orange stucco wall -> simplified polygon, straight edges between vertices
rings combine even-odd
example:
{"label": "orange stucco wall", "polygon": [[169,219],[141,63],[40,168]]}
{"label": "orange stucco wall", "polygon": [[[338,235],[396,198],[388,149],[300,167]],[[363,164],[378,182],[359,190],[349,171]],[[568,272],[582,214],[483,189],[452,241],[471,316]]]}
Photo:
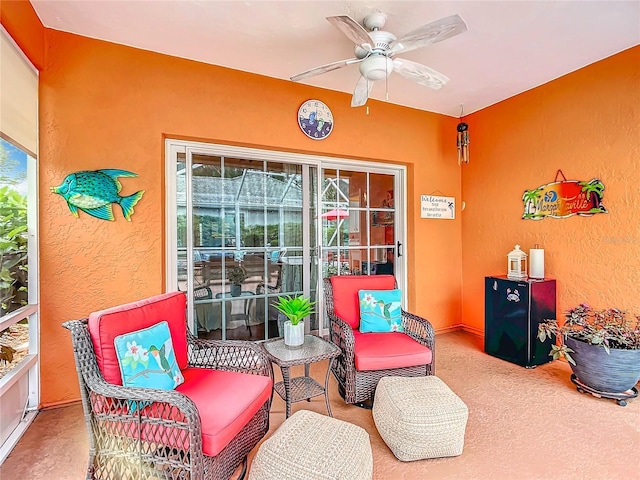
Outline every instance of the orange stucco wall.
{"label": "orange stucco wall", "polygon": [[[410,309],[429,318],[439,330],[461,323],[461,253],[460,220],[445,222],[419,220],[419,195],[439,190],[450,196],[460,196],[460,175],[455,156],[455,119],[370,100],[370,113],[349,107],[349,95],[185,60],[51,30],[44,29],[45,56],[40,75],[40,152],[39,156],[41,316],[41,403],[46,406],[79,398],[69,336],[59,325],[67,319],[84,317],[92,311],[164,292],[164,138],[183,138],[306,153],[398,163],[408,166],[408,236],[406,248],[409,275],[408,292]],[[137,179],[122,179],[124,195],[143,188],[146,192],[136,207],[131,223],[124,221],[116,206],[116,222],[100,221],[82,213],[75,219],[61,197],[48,191],[73,171],[120,167],[140,174]],[[299,105],[308,98],[319,98],[332,108],[336,122],[334,133],[321,143],[307,138],[297,129],[296,116]]]}
{"label": "orange stucco wall", "polygon": [[[518,242],[526,252],[538,242],[545,250],[545,276],[557,279],[557,308],[560,313],[582,302],[601,308],[616,306],[640,313],[640,223],[638,216],[640,209],[640,47],[635,47],[476,113],[468,117],[471,139],[471,162],[462,169],[462,196],[467,208],[462,212],[463,276],[463,312],[465,325],[478,330],[484,330],[484,276],[507,273],[507,254]],[[559,168],[569,180],[589,180],[600,177],[605,186],[603,203],[610,213],[584,217],[575,216],[564,219],[522,220],[523,204],[521,199],[523,192],[553,181]]]}
{"label": "orange stucco wall", "polygon": [[[471,163],[458,168],[455,149],[455,119],[370,100],[370,114],[349,107],[349,95],[165,56],[43,28],[27,2],[3,2],[2,22],[40,71],[40,145],[41,387],[43,407],[79,398],[68,333],[59,326],[67,319],[83,317],[92,311],[164,291],[164,138],[172,137],[404,164],[408,171],[407,251],[409,309],[430,319],[439,331],[464,323],[473,330],[483,330],[483,277],[506,272],[506,254],[517,241],[527,249],[540,242],[546,249],[548,275],[557,278],[560,309],[582,301],[604,306],[615,305],[637,310],[637,296],[640,231],[634,215],[640,210],[639,136],[639,48],[632,49],[467,117],[471,132]],[[122,179],[124,195],[143,188],[146,192],[129,224],[116,210],[116,222],[104,222],[82,214],[74,219],[62,198],[48,191],[72,171],[122,167],[140,174],[137,179]],[[553,180],[558,167],[571,179],[601,178],[606,186],[604,203],[611,213],[590,218],[548,219],[537,222],[521,220],[523,191]],[[320,98],[333,109],[337,127],[329,138],[319,143],[308,139],[298,130],[295,119],[298,106],[308,98]],[[419,195],[437,192],[465,201],[467,208],[453,221],[419,219]]]}
{"label": "orange stucco wall", "polygon": [[0,3],[0,20],[2,25],[17,43],[36,68],[42,69],[44,61],[44,34],[45,30],[43,26],[30,3],[25,0],[2,0]]}

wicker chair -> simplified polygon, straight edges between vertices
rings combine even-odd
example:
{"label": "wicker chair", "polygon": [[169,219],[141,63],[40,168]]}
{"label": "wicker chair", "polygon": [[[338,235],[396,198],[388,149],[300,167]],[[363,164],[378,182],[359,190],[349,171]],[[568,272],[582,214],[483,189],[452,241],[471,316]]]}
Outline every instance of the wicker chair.
{"label": "wicker chair", "polygon": [[[324,279],[324,288],[326,309],[330,324],[330,340],[341,349],[342,353],[332,364],[332,371],[338,382],[339,392],[347,404],[364,404],[369,408],[378,382],[384,376],[398,376],[411,377],[435,374],[435,341],[433,328],[428,320],[402,310],[402,324],[404,333],[393,332],[383,333],[360,333],[358,329],[359,323],[359,290],[387,290],[396,288],[395,278],[391,275],[336,276]],[[370,368],[372,364],[384,365],[388,368]],[[378,362],[376,350],[380,353]],[[365,366],[358,368],[358,363]]]}
{"label": "wicker chair", "polygon": [[[268,432],[273,380],[271,364],[259,345],[250,342],[201,340],[192,336],[186,327],[185,310],[186,300],[183,293],[175,292],[91,314],[88,319],[68,321],[62,325],[71,331],[76,366],[90,444],[86,479],[191,479],[228,479],[242,463],[241,479],[246,472],[246,456]],[[153,325],[162,320],[168,320],[177,362],[184,356],[185,368],[181,368],[185,381],[174,390],[126,387],[114,379],[113,365],[109,365],[108,339],[103,331],[127,328],[131,331]],[[237,411],[237,417],[220,421],[229,410]],[[185,325],[182,329],[176,327],[176,318]],[[96,317],[101,322],[96,330]]]}

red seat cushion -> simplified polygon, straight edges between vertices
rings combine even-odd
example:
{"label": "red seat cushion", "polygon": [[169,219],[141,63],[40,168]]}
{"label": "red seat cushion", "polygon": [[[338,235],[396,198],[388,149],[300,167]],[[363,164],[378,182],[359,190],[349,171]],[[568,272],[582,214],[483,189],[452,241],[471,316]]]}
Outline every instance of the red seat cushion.
{"label": "red seat cushion", "polygon": [[88,326],[95,352],[98,365],[106,381],[111,384],[122,385],[122,379],[114,344],[114,340],[116,336],[150,327],[166,319],[168,323],[175,354],[178,365],[181,370],[187,368],[186,313],[186,298],[183,292],[171,292],[89,314]]}
{"label": "red seat cushion", "polygon": [[361,333],[354,330],[355,345],[354,351],[356,371],[368,371],[399,368],[430,364],[432,360],[432,353],[430,349],[419,343],[404,333],[391,332],[377,333]]}
{"label": "red seat cushion", "polygon": [[234,372],[196,368],[188,368],[182,371],[185,379],[184,383],[175,389],[190,398],[196,405],[201,419],[203,442],[203,454],[210,456],[216,456],[244,427],[266,401],[270,398],[272,390],[272,381],[270,377]]}
{"label": "red seat cushion", "polygon": [[391,290],[395,288],[395,277],[392,275],[347,275],[345,276],[335,276],[331,277],[335,315],[345,321],[355,330],[358,328],[360,323],[359,290]]}
{"label": "red seat cushion", "polygon": [[[195,403],[201,422],[203,453],[208,456],[217,456],[245,426],[271,396],[272,388],[272,381],[270,377],[235,372],[197,368],[188,368],[182,371],[185,382],[175,389],[188,397]],[[119,416],[130,415],[129,406],[123,401],[115,401],[93,393],[89,396],[94,409],[98,414],[102,427],[114,435],[137,438],[141,437],[147,441],[186,450],[191,447],[188,432],[183,428],[175,428],[162,423],[145,421],[141,429],[136,421],[113,420]],[[170,419],[179,424],[186,425],[186,417],[176,408],[160,403],[153,403],[143,407],[140,414],[144,417]]]}

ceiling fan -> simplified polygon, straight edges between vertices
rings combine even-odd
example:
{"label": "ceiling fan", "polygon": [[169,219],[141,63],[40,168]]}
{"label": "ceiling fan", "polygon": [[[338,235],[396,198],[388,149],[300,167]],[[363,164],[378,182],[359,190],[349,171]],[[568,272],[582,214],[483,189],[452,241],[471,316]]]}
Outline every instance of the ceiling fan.
{"label": "ceiling fan", "polygon": [[326,17],[329,22],[355,43],[355,58],[331,63],[311,69],[291,77],[291,81],[298,81],[313,76],[329,72],[358,62],[361,76],[356,85],[350,106],[355,107],[364,105],[369,97],[373,82],[386,78],[394,71],[407,78],[432,89],[439,89],[449,81],[448,77],[424,65],[405,59],[395,58],[395,54],[408,52],[452,37],[466,31],[468,27],[459,15],[453,15],[424,25],[406,34],[398,39],[392,33],[381,30],[386,21],[386,15],[381,12],[376,12],[365,17],[363,21],[364,27],[347,15],[342,15]]}

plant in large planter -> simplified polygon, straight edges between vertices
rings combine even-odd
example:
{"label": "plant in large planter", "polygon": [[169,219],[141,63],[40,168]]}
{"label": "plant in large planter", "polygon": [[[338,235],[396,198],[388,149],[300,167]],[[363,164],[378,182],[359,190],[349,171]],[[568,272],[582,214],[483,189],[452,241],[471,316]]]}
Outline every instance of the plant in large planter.
{"label": "plant in large planter", "polygon": [[567,312],[565,321],[561,326],[555,318],[539,324],[538,337],[541,342],[554,334],[559,339],[557,344],[552,346],[550,354],[555,359],[562,357],[566,358],[579,382],[598,392],[617,394],[628,393],[640,379],[640,316],[636,315],[632,318],[624,311],[614,308],[602,310],[594,310],[586,304],[581,304]]}
{"label": "plant in large planter", "polygon": [[227,277],[231,285],[230,290],[232,296],[241,296],[242,284],[247,278],[247,272],[242,266],[238,266],[228,270]]}
{"label": "plant in large planter", "polygon": [[303,345],[304,341],[304,318],[314,313],[313,306],[317,302],[312,302],[307,298],[301,295],[293,297],[289,296],[279,298],[277,303],[274,304],[275,308],[285,315],[288,319],[284,325],[284,344],[290,347],[299,347]]}

